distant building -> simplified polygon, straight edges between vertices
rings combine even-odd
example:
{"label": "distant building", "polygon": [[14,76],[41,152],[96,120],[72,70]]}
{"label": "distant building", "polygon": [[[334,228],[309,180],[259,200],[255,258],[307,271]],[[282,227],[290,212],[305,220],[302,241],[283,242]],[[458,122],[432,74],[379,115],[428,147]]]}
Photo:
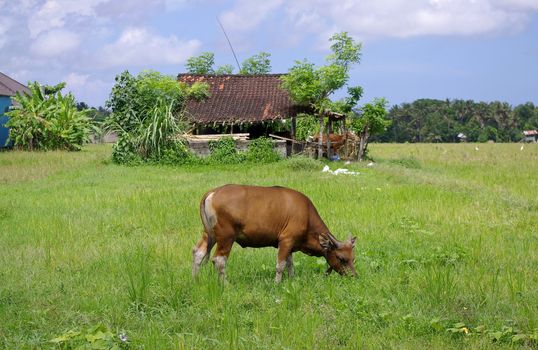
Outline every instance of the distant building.
{"label": "distant building", "polygon": [[0,72],[0,148],[5,147],[9,134],[9,129],[3,125],[10,119],[4,113],[10,110],[9,109],[13,104],[12,97],[16,95],[17,92],[30,94],[30,90],[24,85],[18,82],[4,74]]}
{"label": "distant building", "polygon": [[524,138],[521,140],[524,142],[538,142],[538,130],[526,130],[524,131],[523,132]]}

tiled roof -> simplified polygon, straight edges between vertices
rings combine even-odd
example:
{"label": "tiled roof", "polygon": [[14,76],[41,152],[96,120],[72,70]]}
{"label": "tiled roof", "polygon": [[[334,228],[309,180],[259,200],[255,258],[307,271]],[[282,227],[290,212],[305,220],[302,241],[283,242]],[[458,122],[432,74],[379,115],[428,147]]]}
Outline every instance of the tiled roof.
{"label": "tiled roof", "polygon": [[288,118],[307,110],[307,108],[294,104],[291,100],[288,93],[281,87],[282,82],[280,78],[283,74],[251,75],[206,75],[178,74],[178,81],[190,84],[200,81],[208,83],[211,96],[202,102],[190,101],[187,106],[188,115],[194,122],[203,124],[217,122],[233,123],[256,122]]}
{"label": "tiled roof", "polygon": [[12,96],[16,95],[16,92],[21,92],[21,93],[25,92],[30,93],[30,90],[24,85],[18,82],[4,74],[0,72],[0,95],[7,96]]}

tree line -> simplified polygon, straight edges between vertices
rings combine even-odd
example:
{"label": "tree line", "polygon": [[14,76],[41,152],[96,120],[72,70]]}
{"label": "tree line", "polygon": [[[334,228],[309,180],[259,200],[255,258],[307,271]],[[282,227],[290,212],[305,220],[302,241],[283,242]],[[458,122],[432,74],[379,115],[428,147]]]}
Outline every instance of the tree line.
{"label": "tree line", "polygon": [[523,138],[522,131],[538,129],[538,107],[530,102],[513,107],[509,104],[504,102],[477,102],[470,100],[448,100],[420,99],[410,103],[403,103],[390,108],[387,118],[392,122],[385,132],[372,138],[379,142],[458,142],[462,140],[460,136],[465,135],[465,139],[470,142],[485,142],[491,140],[497,142],[517,142]]}

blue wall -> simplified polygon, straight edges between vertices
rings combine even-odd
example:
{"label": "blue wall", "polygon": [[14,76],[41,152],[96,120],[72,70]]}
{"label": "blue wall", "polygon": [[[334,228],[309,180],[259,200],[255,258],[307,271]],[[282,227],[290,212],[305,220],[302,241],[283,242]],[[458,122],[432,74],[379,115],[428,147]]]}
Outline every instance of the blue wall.
{"label": "blue wall", "polygon": [[11,104],[11,98],[8,96],[0,96],[0,148],[4,147],[8,137],[9,132],[8,128],[4,127],[4,123],[8,121],[8,117],[4,115],[4,113]]}

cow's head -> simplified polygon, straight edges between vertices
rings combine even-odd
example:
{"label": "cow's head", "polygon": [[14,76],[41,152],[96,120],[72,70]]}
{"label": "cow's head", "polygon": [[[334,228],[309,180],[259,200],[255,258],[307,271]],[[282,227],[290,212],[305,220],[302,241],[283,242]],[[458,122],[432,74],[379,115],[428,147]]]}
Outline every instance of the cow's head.
{"label": "cow's head", "polygon": [[319,241],[322,248],[325,252],[325,256],[329,266],[327,273],[330,273],[334,270],[342,275],[350,274],[354,276],[357,276],[354,264],[355,259],[353,250],[355,243],[356,237],[350,237],[346,242],[339,241],[329,233],[319,234]]}

